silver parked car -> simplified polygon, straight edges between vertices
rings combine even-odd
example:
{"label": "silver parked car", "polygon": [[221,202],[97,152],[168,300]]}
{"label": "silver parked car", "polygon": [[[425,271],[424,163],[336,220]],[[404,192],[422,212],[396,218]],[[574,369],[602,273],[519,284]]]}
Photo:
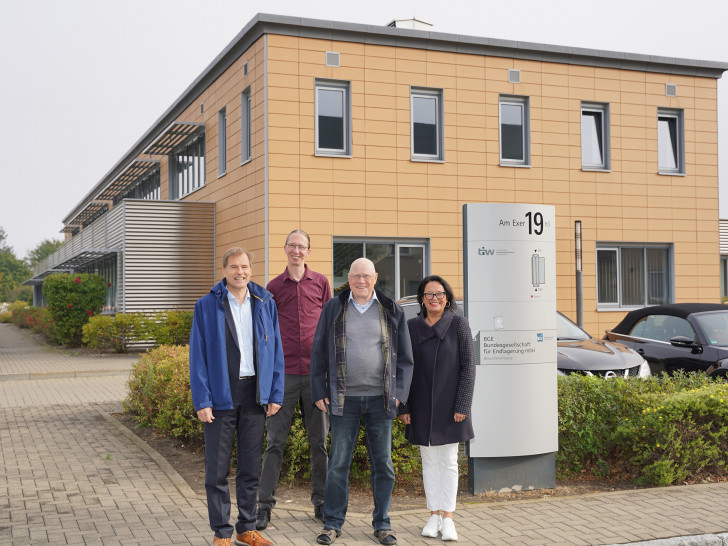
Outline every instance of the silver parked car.
{"label": "silver parked car", "polygon": [[[592,338],[589,334],[561,313],[557,312],[556,317],[557,341],[557,369],[560,376],[575,373],[600,376],[608,378],[617,377],[647,377],[651,374],[649,365],[641,355],[631,348],[621,343]],[[409,296],[397,302],[403,307],[407,319],[415,317],[419,312],[416,296]],[[462,315],[462,302],[458,301],[457,313]]]}

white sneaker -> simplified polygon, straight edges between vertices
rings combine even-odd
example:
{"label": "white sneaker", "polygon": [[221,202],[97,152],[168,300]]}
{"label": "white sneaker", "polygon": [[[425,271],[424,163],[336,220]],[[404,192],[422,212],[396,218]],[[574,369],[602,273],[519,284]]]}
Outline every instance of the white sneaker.
{"label": "white sneaker", "polygon": [[443,518],[441,526],[442,536],[442,541],[458,541],[458,536],[452,518]]}
{"label": "white sneaker", "polygon": [[422,531],[422,536],[431,537],[437,537],[438,533],[441,529],[442,525],[442,517],[438,514],[432,514],[429,519]]}

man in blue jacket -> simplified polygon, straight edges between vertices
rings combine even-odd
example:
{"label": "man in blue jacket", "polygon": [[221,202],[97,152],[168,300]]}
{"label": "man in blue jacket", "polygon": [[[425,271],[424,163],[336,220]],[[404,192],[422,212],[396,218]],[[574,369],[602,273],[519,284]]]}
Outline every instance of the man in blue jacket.
{"label": "man in blue jacket", "polygon": [[[190,338],[190,380],[193,403],[199,419],[204,423],[206,487],[210,525],[215,534],[212,546],[230,546],[233,530],[236,534],[236,543],[254,546],[274,546],[255,529],[256,513],[256,499],[266,417],[274,415],[282,405],[284,388],[284,360],[276,306],[269,291],[250,281],[252,273],[252,256],[244,249],[237,247],[229,249],[222,258],[224,278],[196,303]],[[229,523],[231,507],[227,477],[233,442],[237,435],[237,460],[236,489],[238,515],[235,527]]]}

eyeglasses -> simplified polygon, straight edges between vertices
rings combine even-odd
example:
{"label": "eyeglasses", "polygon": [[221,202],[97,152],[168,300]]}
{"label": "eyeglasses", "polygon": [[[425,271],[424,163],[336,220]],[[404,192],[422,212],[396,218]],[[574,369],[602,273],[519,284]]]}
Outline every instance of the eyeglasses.
{"label": "eyeglasses", "polygon": [[349,274],[348,277],[354,280],[360,280],[367,281],[374,278],[376,276],[374,275],[361,274],[355,275]]}
{"label": "eyeglasses", "polygon": [[285,246],[287,249],[292,250],[298,249],[298,250],[303,252],[307,250],[308,250],[308,246],[303,245],[299,245],[292,243],[286,243]]}
{"label": "eyeglasses", "polygon": [[447,293],[443,292],[438,292],[434,293],[430,292],[425,292],[423,295],[425,299],[430,300],[435,300],[433,299],[441,300],[445,299]]}

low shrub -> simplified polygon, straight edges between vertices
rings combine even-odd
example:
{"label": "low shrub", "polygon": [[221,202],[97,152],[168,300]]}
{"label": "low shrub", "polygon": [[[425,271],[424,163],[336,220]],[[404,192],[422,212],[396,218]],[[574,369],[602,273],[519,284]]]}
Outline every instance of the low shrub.
{"label": "low shrub", "polygon": [[21,328],[28,329],[36,333],[43,335],[49,343],[58,344],[58,341],[52,318],[46,308],[28,306],[25,302],[17,301],[9,305],[10,321]]}
{"label": "low shrub", "polygon": [[83,328],[82,342],[87,346],[98,349],[112,349],[117,352],[125,352],[131,345],[140,343],[145,344],[153,343],[154,348],[164,345],[185,345],[189,343],[189,337],[192,324],[193,311],[166,310],[149,315],[144,313],[118,313],[113,316],[98,315],[92,317]]}
{"label": "low shrub", "polygon": [[[195,444],[204,443],[202,424],[196,416],[190,393],[188,346],[161,346],[143,355],[134,366],[128,384],[129,393],[123,403],[124,412],[132,415],[137,423],[150,425],[159,433]],[[281,483],[291,483],[301,478],[310,479],[310,448],[299,406],[295,411],[283,460]],[[404,437],[404,423],[396,418],[393,428],[392,460],[398,480],[421,475],[421,466],[418,448],[408,443]],[[369,480],[369,465],[363,430],[361,430],[351,471],[351,479],[366,485]]]}
{"label": "low shrub", "polygon": [[713,473],[724,473],[728,459],[728,386],[723,381],[679,392],[653,394],[642,399],[642,409],[633,419],[625,419],[614,433],[615,441],[624,443],[626,455],[630,457],[630,462],[639,469],[638,483],[652,485],[667,485],[677,483],[704,472]]}
{"label": "low shrub", "polygon": [[123,403],[124,412],[132,414],[138,423],[151,425],[158,433],[185,440],[201,442],[203,437],[202,424],[197,417],[192,401],[189,380],[189,346],[161,346],[142,355],[138,362],[134,365],[128,384],[129,393]]}
{"label": "low shrub", "polygon": [[82,330],[82,341],[84,345],[96,349],[111,349],[118,353],[126,352],[128,345],[146,337],[144,315],[133,313],[118,313],[114,316],[104,315],[98,315],[92,316]]}
{"label": "low shrub", "polygon": [[168,345],[184,345],[188,344],[192,325],[193,311],[168,310],[162,311],[146,317],[146,322],[145,335],[150,339],[154,340],[155,346]]}
{"label": "low shrub", "polygon": [[12,323],[12,313],[9,311],[0,311],[0,323]]}
{"label": "low shrub", "polygon": [[[678,417],[679,412],[657,415],[656,422],[661,423],[661,428],[646,422],[652,415],[646,408],[667,406],[669,400],[685,400],[687,393],[702,392],[706,389],[727,388],[723,379],[713,379],[702,373],[679,373],[672,376],[653,376],[647,379],[607,380],[597,377],[573,375],[558,378],[559,427],[559,450],[556,457],[558,475],[562,478],[581,476],[603,478],[609,475],[630,476],[636,478],[638,483],[657,485],[673,483],[708,467],[692,461],[680,446],[686,443],[692,449],[699,449],[707,436],[723,435],[728,441],[728,432],[720,428],[713,430],[692,426],[692,417]],[[697,436],[691,439],[679,435],[676,431],[690,426]],[[725,417],[717,413],[710,416],[704,414],[705,423],[714,420],[720,424]],[[664,451],[665,442],[670,443],[674,450]],[[695,458],[702,460],[702,453]]]}

